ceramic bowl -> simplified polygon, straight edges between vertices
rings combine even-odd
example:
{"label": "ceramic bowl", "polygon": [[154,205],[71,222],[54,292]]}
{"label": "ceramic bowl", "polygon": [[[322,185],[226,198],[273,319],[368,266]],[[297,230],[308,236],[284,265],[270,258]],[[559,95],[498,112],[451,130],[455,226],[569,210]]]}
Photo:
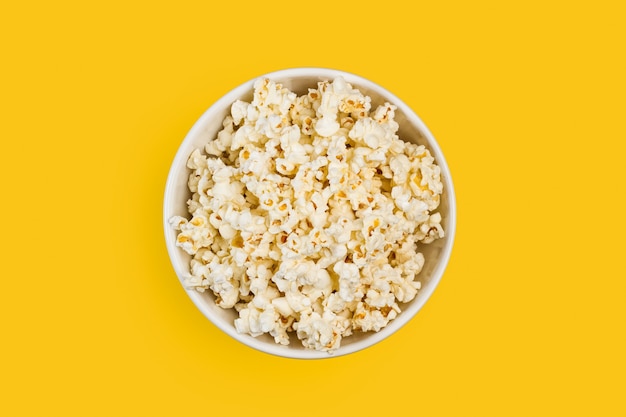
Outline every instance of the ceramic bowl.
{"label": "ceramic bowl", "polygon": [[235,309],[222,309],[215,304],[215,298],[210,291],[202,293],[192,289],[186,289],[188,296],[202,313],[217,327],[235,339],[253,348],[270,354],[292,358],[310,359],[335,357],[355,352],[371,346],[392,335],[414,317],[430,297],[440,281],[449,260],[454,240],[456,223],[456,210],[454,190],[450,172],[443,154],[434,137],[416,113],[397,97],[385,88],[357,75],[337,70],[321,68],[293,68],[265,74],[248,81],[230,91],[218,100],[197,120],[184,139],[171,165],[164,196],[163,219],[166,244],[173,267],[182,285],[183,277],[189,274],[190,256],[175,245],[177,232],[170,226],[169,219],[176,215],[188,217],[186,203],[191,195],[187,187],[189,172],[185,165],[191,152],[197,148],[202,149],[206,143],[216,137],[224,119],[229,113],[232,103],[239,99],[248,101],[252,100],[253,84],[256,79],[266,77],[282,84],[299,95],[306,93],[308,88],[316,88],[318,81],[329,80],[341,76],[354,87],[372,98],[372,108],[387,101],[397,106],[396,119],[400,126],[398,133],[401,139],[424,145],[430,150],[440,168],[444,190],[438,211],[442,216],[442,225],[446,233],[445,237],[427,245],[421,245],[419,249],[425,256],[425,265],[418,277],[422,284],[421,290],[411,302],[400,305],[402,312],[384,328],[378,332],[356,333],[343,339],[340,347],[331,353],[305,349],[294,333],[288,346],[278,345],[269,334],[255,337],[237,332],[233,323],[237,316]]}

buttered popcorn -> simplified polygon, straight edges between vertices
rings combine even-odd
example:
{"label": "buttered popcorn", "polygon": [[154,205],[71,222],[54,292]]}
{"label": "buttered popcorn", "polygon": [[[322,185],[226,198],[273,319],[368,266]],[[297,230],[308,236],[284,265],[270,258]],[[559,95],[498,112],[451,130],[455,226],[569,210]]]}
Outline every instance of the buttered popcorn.
{"label": "buttered popcorn", "polygon": [[387,103],[372,109],[371,99],[340,78],[323,82],[300,97],[270,79],[260,79],[254,85],[252,102],[236,101],[216,138],[190,155],[187,166],[191,171],[188,183],[192,196],[188,203],[190,217],[175,216],[170,222],[178,232],[176,244],[192,256],[189,276],[183,284],[200,292],[211,290],[219,307],[236,309],[239,315],[234,324],[238,332],[257,336],[269,333],[277,343],[287,345],[294,334],[306,348],[330,352],[339,347],[343,338],[355,332],[380,331],[401,312],[400,304],[412,301],[421,287],[417,277],[424,264],[424,257],[417,248],[444,236],[440,214],[436,212],[443,189],[439,168],[427,148],[399,139],[394,105]]}

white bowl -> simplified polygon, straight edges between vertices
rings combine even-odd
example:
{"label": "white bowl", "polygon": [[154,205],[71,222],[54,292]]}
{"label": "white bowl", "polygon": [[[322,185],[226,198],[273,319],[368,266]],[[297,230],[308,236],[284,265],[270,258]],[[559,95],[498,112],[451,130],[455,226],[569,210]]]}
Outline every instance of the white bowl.
{"label": "white bowl", "polygon": [[[267,353],[284,357],[308,359],[336,357],[358,351],[373,345],[393,334],[415,316],[432,294],[440,280],[449,260],[455,234],[456,216],[455,197],[450,172],[440,148],[429,130],[417,115],[400,99],[382,87],[357,75],[337,70],[318,68],[293,68],[274,72],[260,76],[282,83],[286,87],[300,95],[317,86],[317,82],[341,76],[364,94],[372,97],[372,108],[387,101],[397,106],[396,119],[400,126],[399,135],[402,139],[425,145],[430,151],[440,168],[444,189],[439,210],[442,216],[442,225],[446,233],[444,237],[420,248],[426,259],[423,270],[418,276],[422,286],[415,299],[408,303],[400,305],[402,312],[384,328],[378,332],[356,333],[343,339],[340,347],[332,353],[305,349],[294,335],[289,346],[278,345],[269,334],[258,337],[237,333],[233,323],[238,314],[232,309],[226,310],[216,306],[214,296],[209,292],[200,293],[192,289],[186,289],[188,295],[200,311],[215,325],[227,334],[248,346]],[[238,99],[249,101],[252,99],[253,85],[255,80],[248,81],[229,92],[212,105],[193,126],[182,143],[172,163],[165,189],[163,218],[166,244],[173,267],[180,281],[189,273],[190,256],[176,246],[176,231],[171,228],[168,221],[174,214],[188,217],[186,203],[191,195],[187,187],[189,172],[185,165],[191,152],[197,148],[203,148],[206,143],[214,138],[222,127],[222,121],[229,113],[231,104]]]}

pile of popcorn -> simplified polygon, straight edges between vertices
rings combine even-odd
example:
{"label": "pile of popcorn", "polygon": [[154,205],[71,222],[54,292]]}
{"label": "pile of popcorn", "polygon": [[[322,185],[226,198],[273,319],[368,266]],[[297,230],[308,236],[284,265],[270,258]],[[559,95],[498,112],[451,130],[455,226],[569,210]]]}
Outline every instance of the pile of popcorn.
{"label": "pile of popcorn", "polygon": [[198,291],[212,290],[220,307],[236,309],[239,315],[234,324],[238,332],[257,336],[267,333],[279,344],[289,345],[289,335],[294,333],[306,348],[332,352],[340,346],[342,338],[356,332],[379,331],[401,312],[399,304],[411,301],[421,287],[416,278],[424,264],[424,257],[418,250],[418,244],[426,244],[444,236],[440,214],[433,212],[439,205],[443,187],[438,166],[427,148],[399,139],[394,105],[385,103],[372,110],[371,100],[340,77],[320,83],[301,97],[268,78],[255,81],[253,102],[235,101],[216,138],[208,143],[203,151],[194,150],[186,166],[191,170],[188,185],[193,196],[188,202],[189,218],[176,216],[169,222],[178,231],[177,245],[192,256],[189,275],[183,284]]}

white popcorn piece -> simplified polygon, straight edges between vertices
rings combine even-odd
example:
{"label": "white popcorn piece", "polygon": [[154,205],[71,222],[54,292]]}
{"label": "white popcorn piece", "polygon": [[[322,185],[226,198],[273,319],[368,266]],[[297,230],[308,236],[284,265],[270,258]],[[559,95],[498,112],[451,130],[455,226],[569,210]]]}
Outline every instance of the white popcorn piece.
{"label": "white popcorn piece", "polygon": [[363,144],[372,149],[376,149],[385,145],[389,146],[390,141],[386,140],[387,136],[385,129],[380,124],[370,118],[358,119],[348,134],[350,138],[358,143]]}
{"label": "white popcorn piece", "polygon": [[180,247],[186,252],[192,255],[196,253],[201,248],[210,247],[214,239],[217,234],[215,229],[211,227],[206,217],[202,215],[194,215],[190,221],[184,221],[179,217],[175,217],[169,221],[171,225],[180,231],[176,240],[176,245]]}
{"label": "white popcorn piece", "polygon": [[350,302],[359,296],[360,273],[358,266],[352,263],[347,263],[343,261],[339,261],[334,265],[333,270],[339,277],[339,296],[344,300]]}
{"label": "white popcorn piece", "polygon": [[393,134],[397,131],[399,127],[398,123],[394,119],[395,115],[395,111],[397,107],[387,102],[375,109],[372,115],[372,119],[376,121],[380,124],[386,127],[387,131]]}
{"label": "white popcorn piece", "polygon": [[288,302],[284,296],[273,298],[272,303],[276,311],[277,311],[284,317],[288,317],[293,316],[295,312],[294,311],[290,306]]}
{"label": "white popcorn piece", "polygon": [[277,114],[282,116],[287,115],[291,107],[295,102],[297,95],[291,92],[280,84],[266,78],[257,80],[254,84],[254,96],[251,104],[257,108],[262,117],[272,114]]}
{"label": "white popcorn piece", "polygon": [[297,284],[292,282],[288,289],[285,293],[285,297],[289,306],[294,312],[298,313],[309,310],[311,308],[312,302],[307,296],[297,289]]}
{"label": "white popcorn piece", "polygon": [[395,183],[399,185],[402,185],[406,183],[408,179],[409,172],[411,168],[411,164],[409,158],[404,154],[399,154],[390,158],[389,167],[393,173],[393,177],[392,178]]}
{"label": "white popcorn piece", "polygon": [[192,195],[187,204],[190,217],[173,216],[169,223],[177,233],[176,245],[192,256],[184,285],[200,292],[211,291],[221,308],[233,308],[240,313],[234,324],[237,331],[254,337],[269,333],[276,343],[287,345],[293,333],[306,348],[330,352],[340,347],[342,340],[355,332],[380,331],[401,312],[400,305],[414,299],[421,287],[418,277],[426,261],[419,248],[445,236],[441,216],[437,211],[443,191],[440,168],[426,147],[399,139],[395,105],[386,102],[372,110],[370,98],[339,77],[331,81],[323,81],[300,97],[273,80],[260,79],[255,82],[252,101],[235,100],[218,134],[200,150],[194,150],[188,158],[188,187]]}
{"label": "white popcorn piece", "polygon": [[342,323],[333,312],[327,310],[321,315],[316,312],[306,313],[301,315],[299,320],[295,322],[293,326],[297,333],[298,338],[300,339],[305,347],[317,350],[328,351],[332,351],[340,346],[342,332]]}
{"label": "white popcorn piece", "polygon": [[401,312],[397,304],[391,307],[386,307],[379,309],[369,307],[363,302],[359,302],[355,309],[352,324],[355,329],[363,331],[373,331],[378,332],[383,328]]}
{"label": "white popcorn piece", "polygon": [[331,116],[326,115],[317,120],[318,121],[314,124],[314,128],[317,134],[324,137],[329,137],[336,133],[339,130],[340,126],[337,120]]}

